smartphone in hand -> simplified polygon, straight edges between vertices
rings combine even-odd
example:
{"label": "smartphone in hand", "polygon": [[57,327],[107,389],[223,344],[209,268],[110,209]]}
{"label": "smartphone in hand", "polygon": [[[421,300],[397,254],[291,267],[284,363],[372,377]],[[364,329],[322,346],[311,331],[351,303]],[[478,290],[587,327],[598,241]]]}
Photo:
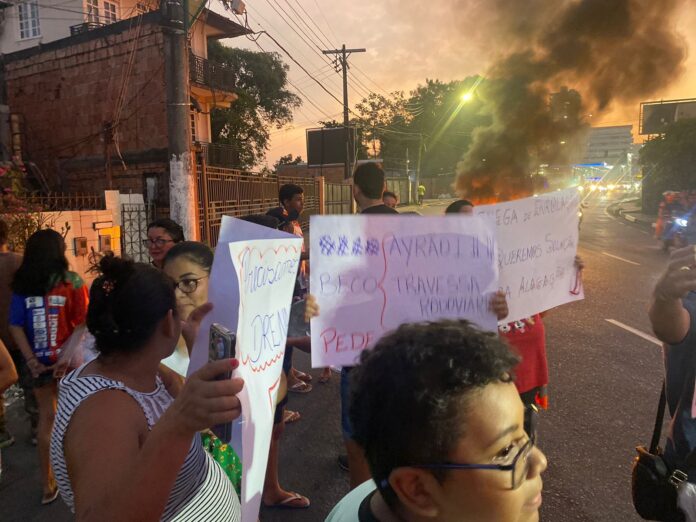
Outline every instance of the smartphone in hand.
{"label": "smartphone in hand", "polygon": [[[236,335],[224,326],[218,323],[213,323],[210,328],[209,339],[209,362],[218,360],[234,358],[236,354]],[[212,429],[213,433],[224,443],[229,443],[232,436],[232,424],[228,423],[215,426]],[[217,380],[223,380],[231,378],[232,371],[231,370],[217,377]]]}

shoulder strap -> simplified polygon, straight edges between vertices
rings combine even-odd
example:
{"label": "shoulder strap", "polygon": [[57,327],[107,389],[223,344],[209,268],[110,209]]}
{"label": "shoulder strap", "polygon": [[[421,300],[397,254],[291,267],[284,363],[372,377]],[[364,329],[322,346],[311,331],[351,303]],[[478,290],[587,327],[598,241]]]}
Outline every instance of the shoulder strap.
{"label": "shoulder strap", "polygon": [[654,428],[649,450],[650,454],[656,454],[660,441],[666,405],[666,397],[665,382],[663,381],[658,407]]}

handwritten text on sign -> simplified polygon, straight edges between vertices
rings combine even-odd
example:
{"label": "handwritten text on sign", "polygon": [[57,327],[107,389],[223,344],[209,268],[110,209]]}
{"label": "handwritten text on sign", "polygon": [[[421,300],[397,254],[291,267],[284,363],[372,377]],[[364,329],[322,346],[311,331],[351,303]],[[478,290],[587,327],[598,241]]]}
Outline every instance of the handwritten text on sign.
{"label": "handwritten text on sign", "polygon": [[285,350],[290,308],[299,264],[302,242],[299,238],[270,240],[242,241],[228,244],[239,286],[240,299],[237,332],[237,354],[240,364],[238,375],[244,379],[246,393],[242,400],[244,420],[242,434],[243,464],[242,485],[242,521],[252,521],[257,520],[264,481],[273,425],[274,411],[282,369],[282,363]]}
{"label": "handwritten text on sign", "polygon": [[391,216],[312,216],[310,255],[312,261],[311,286],[322,312],[312,323],[312,363],[314,367],[333,365],[353,365],[362,350],[372,347],[383,334],[406,322],[453,318],[468,318],[486,329],[495,330],[496,320],[489,307],[491,295],[497,288],[497,248],[492,220],[454,217],[422,218]]}
{"label": "handwritten text on sign", "polygon": [[578,219],[579,195],[577,189],[568,189],[538,196],[499,204],[476,207],[475,215],[487,216],[495,220],[498,240],[498,264],[500,275],[500,285],[506,294],[510,313],[505,322],[515,321],[572,301],[583,299],[584,295],[574,263],[578,242]]}

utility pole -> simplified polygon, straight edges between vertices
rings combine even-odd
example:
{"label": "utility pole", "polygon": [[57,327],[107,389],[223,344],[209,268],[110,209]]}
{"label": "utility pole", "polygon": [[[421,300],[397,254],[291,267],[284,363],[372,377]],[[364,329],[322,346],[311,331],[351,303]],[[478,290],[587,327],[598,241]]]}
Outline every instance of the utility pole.
{"label": "utility pole", "polygon": [[351,176],[350,153],[349,115],[348,94],[348,57],[353,53],[362,53],[367,51],[363,48],[357,49],[347,49],[344,43],[341,49],[327,50],[322,51],[324,55],[336,55],[336,70],[342,69],[343,77],[343,93],[344,119],[343,123],[345,140],[345,149],[344,178],[347,179]]}
{"label": "utility pole", "polygon": [[421,182],[421,173],[422,157],[425,150],[425,143],[423,133],[419,133],[419,141],[417,161],[416,174],[416,195],[418,195]]}
{"label": "utility pole", "polygon": [[194,173],[192,171],[192,158],[190,128],[190,104],[188,66],[187,25],[186,0],[170,0],[166,0],[161,3],[164,17],[165,53],[165,71],[169,165],[169,187],[170,217],[182,226],[186,239],[194,239],[199,236],[195,226],[196,220],[196,201]]}

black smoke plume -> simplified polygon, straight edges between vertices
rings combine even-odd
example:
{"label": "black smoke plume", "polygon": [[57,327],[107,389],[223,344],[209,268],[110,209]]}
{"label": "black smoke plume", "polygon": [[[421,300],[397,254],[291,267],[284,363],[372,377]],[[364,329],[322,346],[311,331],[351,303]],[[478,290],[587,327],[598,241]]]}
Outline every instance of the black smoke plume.
{"label": "black smoke plume", "polygon": [[[489,70],[478,94],[492,116],[492,125],[475,131],[472,145],[458,166],[456,189],[461,195],[481,201],[511,198],[526,195],[532,190],[530,173],[541,163],[557,164],[567,162],[587,127],[587,115],[600,113],[615,104],[636,103],[649,97],[676,79],[683,71],[686,49],[685,40],[674,31],[675,19],[684,0],[533,0],[535,9],[530,10],[530,3],[519,0],[493,0],[499,12],[500,27],[506,31],[506,41],[513,50],[498,60]],[[560,89],[565,84],[572,89]]]}

